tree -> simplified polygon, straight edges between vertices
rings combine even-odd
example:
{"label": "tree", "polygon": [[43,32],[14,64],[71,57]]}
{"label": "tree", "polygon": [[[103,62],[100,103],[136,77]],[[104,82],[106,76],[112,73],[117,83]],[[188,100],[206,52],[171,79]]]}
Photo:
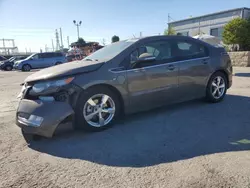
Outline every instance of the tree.
{"label": "tree", "polygon": [[111,43],[118,42],[120,40],[119,36],[114,35],[111,40],[113,42]]}
{"label": "tree", "polygon": [[175,30],[171,27],[168,27],[168,29],[165,29],[164,34],[165,35],[175,35],[176,34]]}
{"label": "tree", "polygon": [[232,20],[227,24],[225,25],[224,30],[222,34],[223,38],[223,42],[228,45],[233,44],[237,44],[239,45],[239,49],[245,51],[250,50],[250,19],[247,20],[239,18],[237,18]]}
{"label": "tree", "polygon": [[82,45],[86,44],[85,40],[83,38],[79,38],[77,42],[78,43],[81,45]]}

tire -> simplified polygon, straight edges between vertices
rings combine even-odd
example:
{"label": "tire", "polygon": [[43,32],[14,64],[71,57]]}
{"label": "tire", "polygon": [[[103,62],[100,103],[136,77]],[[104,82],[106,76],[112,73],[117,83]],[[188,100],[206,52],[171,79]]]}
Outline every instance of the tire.
{"label": "tire", "polygon": [[63,63],[61,62],[56,62],[55,65],[59,65]]}
{"label": "tire", "polygon": [[[97,87],[90,88],[83,92],[80,96],[77,102],[77,104],[75,112],[75,123],[74,128],[78,129],[82,129],[86,131],[101,131],[110,127],[116,119],[120,116],[121,112],[121,103],[118,96],[112,91],[109,88],[101,86],[97,86]],[[92,119],[88,121],[88,120],[85,119],[92,113],[96,113],[98,114],[94,115]],[[103,98],[107,98],[105,105],[100,105],[102,100],[106,100]],[[103,110],[107,112],[101,112],[99,112]],[[100,114],[101,113],[102,119],[101,121]],[[86,101],[91,101],[91,104],[90,102]],[[108,112],[106,111],[110,111],[110,113]],[[91,99],[92,97],[92,100],[88,100]],[[102,106],[104,107],[99,107]]]}
{"label": "tire", "polygon": [[6,71],[10,71],[14,68],[10,65],[7,65],[5,68]]}
{"label": "tire", "polygon": [[23,137],[27,143],[30,143],[34,141],[38,141],[42,139],[42,137],[38,135],[34,135],[32,134],[26,133],[22,130],[21,130]]}
{"label": "tire", "polygon": [[22,67],[22,71],[25,72],[27,72],[31,70],[31,66],[28,64],[24,64]]}
{"label": "tire", "polygon": [[[223,100],[225,96],[227,91],[228,85],[227,79],[225,74],[221,72],[215,72],[211,77],[207,85],[206,92],[206,100],[209,102],[215,103],[219,102]],[[222,89],[223,83],[224,85],[224,89]],[[221,86],[219,87],[218,87],[218,83]],[[220,80],[220,81],[218,80],[219,78]],[[217,86],[215,86],[216,84]],[[216,90],[218,91],[215,91]]]}

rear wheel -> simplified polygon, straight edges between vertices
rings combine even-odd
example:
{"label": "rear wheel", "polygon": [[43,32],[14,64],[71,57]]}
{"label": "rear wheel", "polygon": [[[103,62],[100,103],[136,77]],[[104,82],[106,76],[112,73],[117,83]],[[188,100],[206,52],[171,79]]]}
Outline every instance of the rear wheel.
{"label": "rear wheel", "polygon": [[215,102],[220,102],[224,98],[227,91],[227,80],[225,74],[221,72],[215,72],[211,77],[207,86],[206,93],[206,99],[210,102],[217,103]]}
{"label": "rear wheel", "polygon": [[76,108],[76,119],[75,124],[76,128],[81,128],[88,131],[100,131],[102,130],[110,127],[115,119],[119,116],[121,111],[121,107],[119,99],[117,95],[109,89],[105,87],[95,87],[89,89],[82,93],[82,94],[79,99],[78,104]]}
{"label": "rear wheel", "polygon": [[5,68],[6,71],[10,71],[14,68],[10,65],[7,65]]}
{"label": "rear wheel", "polygon": [[56,62],[55,65],[59,65],[63,63],[60,62]]}
{"label": "rear wheel", "polygon": [[31,70],[31,66],[28,64],[24,64],[22,67],[22,71],[26,72]]}

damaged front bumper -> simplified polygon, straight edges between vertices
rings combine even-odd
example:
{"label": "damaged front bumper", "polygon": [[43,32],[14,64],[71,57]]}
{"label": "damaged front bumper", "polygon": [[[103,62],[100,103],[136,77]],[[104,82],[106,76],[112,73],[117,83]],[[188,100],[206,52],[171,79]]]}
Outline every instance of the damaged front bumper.
{"label": "damaged front bumper", "polygon": [[52,137],[58,125],[64,120],[68,117],[74,114],[74,112],[72,108],[68,103],[64,102],[51,101],[33,100],[22,99],[19,104],[16,115],[16,124],[22,129],[24,133],[39,135],[47,137]]}
{"label": "damaged front bumper", "polygon": [[[22,88],[21,93],[17,96],[21,99],[18,106],[16,114],[16,124],[21,128],[23,133],[38,135],[48,137],[52,137],[54,133],[58,126],[65,123],[70,120],[74,120],[74,111],[77,101],[79,95],[82,91],[82,88],[78,87],[79,86],[73,84],[69,84],[56,90],[48,95],[35,95],[32,91],[33,86],[28,84],[24,84]],[[74,122],[71,123],[74,124]]]}

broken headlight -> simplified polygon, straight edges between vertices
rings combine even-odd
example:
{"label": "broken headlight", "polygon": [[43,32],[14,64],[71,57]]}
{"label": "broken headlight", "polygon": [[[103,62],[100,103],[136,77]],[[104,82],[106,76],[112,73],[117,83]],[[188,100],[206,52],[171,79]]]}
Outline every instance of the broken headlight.
{"label": "broken headlight", "polygon": [[70,83],[71,83],[74,78],[75,77],[72,77],[68,78],[62,79],[50,81],[37,83],[32,86],[31,94],[38,94],[45,93],[47,94],[52,93],[58,91],[61,87],[66,85]]}

